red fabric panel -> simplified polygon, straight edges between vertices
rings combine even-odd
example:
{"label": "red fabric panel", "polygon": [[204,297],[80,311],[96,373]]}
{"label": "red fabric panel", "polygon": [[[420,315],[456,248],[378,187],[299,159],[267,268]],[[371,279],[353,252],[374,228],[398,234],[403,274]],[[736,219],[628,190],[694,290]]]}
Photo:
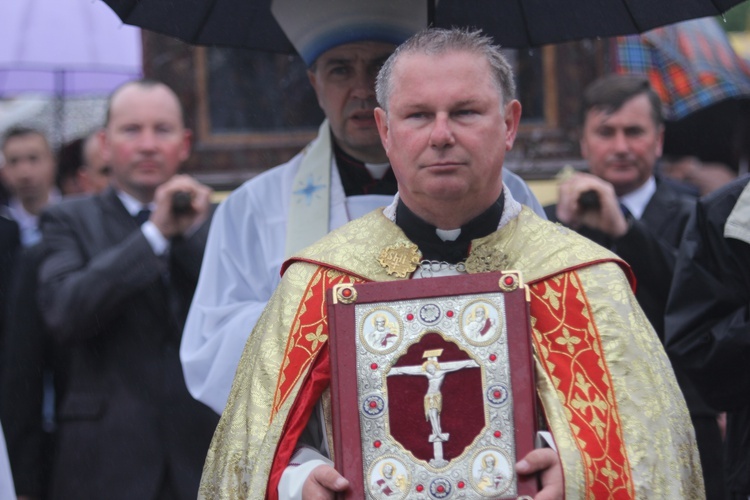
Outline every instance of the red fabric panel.
{"label": "red fabric panel", "polygon": [[294,452],[298,439],[304,430],[317,402],[325,390],[330,384],[330,367],[328,346],[326,345],[320,352],[310,373],[299,392],[296,400],[291,409],[275,455],[271,470],[266,494],[266,498],[273,500],[278,499],[278,485],[282,474],[289,463]]}
{"label": "red fabric panel", "polygon": [[596,324],[592,323],[593,314],[579,277],[575,272],[570,272],[531,285],[531,313],[534,330],[533,340],[542,365],[555,386],[559,398],[566,409],[572,434],[574,435],[586,469],[586,489],[593,498],[624,499],[635,498],[631,470],[623,440],[622,426],[614,394],[614,387],[608,370]]}

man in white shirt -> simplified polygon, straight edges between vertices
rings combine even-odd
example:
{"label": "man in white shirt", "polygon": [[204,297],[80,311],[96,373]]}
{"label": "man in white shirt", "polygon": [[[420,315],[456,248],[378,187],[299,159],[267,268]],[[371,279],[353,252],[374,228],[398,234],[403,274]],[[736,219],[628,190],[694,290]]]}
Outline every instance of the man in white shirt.
{"label": "man in white shirt", "polygon": [[55,185],[56,166],[53,151],[43,133],[31,128],[17,127],[8,131],[3,138],[1,148],[4,159],[0,168],[0,178],[10,190],[9,211],[12,217],[19,224],[22,246],[27,247],[39,242],[41,235],[38,226],[38,216],[47,205],[60,201],[60,194]]}
{"label": "man in white shirt", "polygon": [[58,424],[55,439],[55,458],[51,475],[50,498],[156,498],[195,499],[206,451],[218,419],[213,411],[190,397],[184,382],[178,354],[182,326],[198,276],[210,210],[210,189],[188,176],[176,174],[190,153],[191,132],[185,128],[182,109],[176,94],[161,82],[142,80],[124,84],[110,96],[105,126],[100,138],[106,160],[112,168],[111,186],[101,194],[65,200],[41,214],[43,256],[39,268],[39,305],[49,332],[58,347],[60,368],[54,373],[61,389],[56,395]]}
{"label": "man in white shirt", "polygon": [[[584,118],[580,143],[582,157],[588,161],[590,173],[577,173],[560,183],[558,204],[547,208],[549,220],[558,221],[616,253],[632,267],[637,281],[636,298],[660,338],[664,341],[664,314],[675,267],[678,246],[696,200],[685,195],[670,181],[655,175],[656,164],[662,153],[664,127],[660,100],[644,75],[608,75],[594,82],[585,90],[583,102]],[[687,402],[695,428],[709,500],[722,498],[721,445],[715,411],[707,407],[678,367],[676,375]]]}
{"label": "man in white shirt", "polygon": [[[398,45],[427,24],[426,8],[421,2],[383,2],[360,0],[328,0],[308,4],[315,8],[301,13],[299,3],[276,0],[272,6],[275,17],[309,68],[308,75],[327,120],[320,127],[318,137],[293,159],[252,179],[236,190],[218,209],[213,219],[199,281],[184,331],[180,354],[186,381],[192,395],[219,413],[223,411],[242,350],[259,316],[280,280],[280,270],[285,259],[351,220],[390,203],[396,190],[396,181],[377,132],[373,111],[376,106],[374,80],[381,65]],[[518,200],[543,215],[542,208],[523,180],[506,170],[503,179]]]}

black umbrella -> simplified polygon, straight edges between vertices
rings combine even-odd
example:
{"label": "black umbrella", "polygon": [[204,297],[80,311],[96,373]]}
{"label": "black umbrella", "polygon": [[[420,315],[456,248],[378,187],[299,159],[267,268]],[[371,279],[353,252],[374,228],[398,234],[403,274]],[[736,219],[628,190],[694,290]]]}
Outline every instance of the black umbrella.
{"label": "black umbrella", "polygon": [[[464,26],[480,28],[504,47],[530,47],[587,38],[606,37],[644,32],[659,26],[688,19],[721,14],[745,0],[474,0],[423,0],[433,25],[440,27]],[[217,45],[282,52],[293,52],[293,48],[271,13],[270,8],[271,0],[104,0],[125,23],[175,37],[194,45]],[[315,0],[299,0],[308,3]],[[401,2],[406,0],[388,0]]]}

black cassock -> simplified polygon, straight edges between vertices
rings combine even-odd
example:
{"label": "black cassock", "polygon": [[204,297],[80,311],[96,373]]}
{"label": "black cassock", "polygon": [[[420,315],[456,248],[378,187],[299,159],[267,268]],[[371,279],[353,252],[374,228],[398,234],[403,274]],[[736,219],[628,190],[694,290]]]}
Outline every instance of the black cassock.
{"label": "black cassock", "polygon": [[[726,447],[727,491],[734,497],[746,499],[750,493],[750,185],[750,176],[745,176],[700,200],[687,226],[680,249],[667,308],[666,321],[666,346],[672,360],[683,368],[708,404],[728,413]],[[743,212],[741,227],[745,235],[736,233],[729,237],[724,234],[727,220],[733,211],[735,216]]]}

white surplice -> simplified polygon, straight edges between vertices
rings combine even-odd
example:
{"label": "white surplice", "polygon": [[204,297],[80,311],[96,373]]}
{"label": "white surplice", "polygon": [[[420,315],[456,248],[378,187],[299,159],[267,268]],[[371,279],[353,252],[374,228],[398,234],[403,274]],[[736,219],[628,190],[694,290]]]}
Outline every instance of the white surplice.
{"label": "white surplice", "polygon": [[16,498],[13,479],[6,449],[6,445],[2,428],[0,424],[0,500],[15,500]]}

